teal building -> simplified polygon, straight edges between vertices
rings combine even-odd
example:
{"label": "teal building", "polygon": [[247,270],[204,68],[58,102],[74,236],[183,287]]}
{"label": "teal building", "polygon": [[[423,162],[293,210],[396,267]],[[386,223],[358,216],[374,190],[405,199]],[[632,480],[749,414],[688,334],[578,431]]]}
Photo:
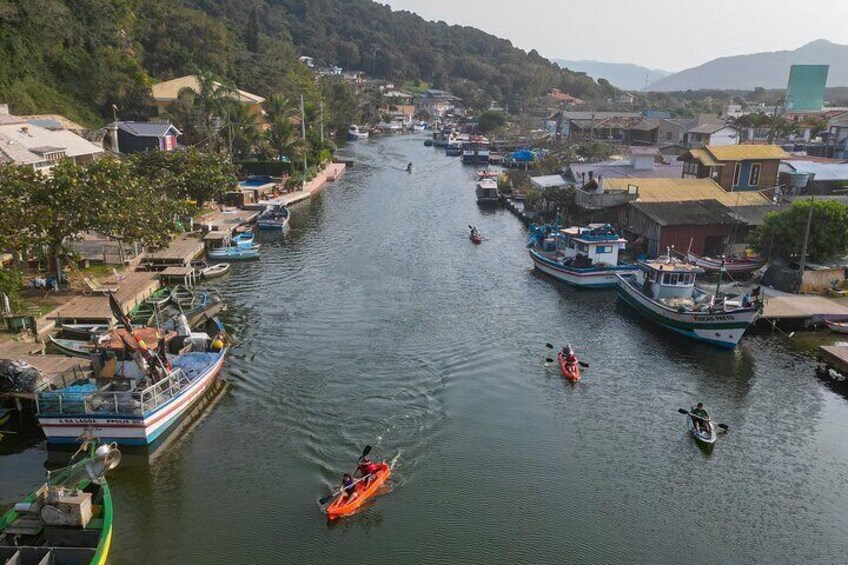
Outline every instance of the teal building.
{"label": "teal building", "polygon": [[825,91],[829,69],[829,65],[791,65],[784,110],[790,112],[813,111],[822,110]]}

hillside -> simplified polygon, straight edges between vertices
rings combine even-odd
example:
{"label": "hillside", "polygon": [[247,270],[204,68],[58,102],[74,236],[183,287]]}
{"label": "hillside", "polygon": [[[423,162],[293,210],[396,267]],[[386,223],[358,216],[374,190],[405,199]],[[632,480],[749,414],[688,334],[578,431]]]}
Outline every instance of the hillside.
{"label": "hillside", "polygon": [[584,73],[596,80],[604,78],[614,86],[626,90],[634,90],[639,91],[644,90],[646,85],[657,81],[671,74],[670,72],[658,69],[650,69],[634,64],[616,63],[588,60],[574,60],[552,59],[557,64],[562,68]]}
{"label": "hillside", "polygon": [[817,40],[792,51],[768,52],[720,58],[668,76],[649,85],[650,91],[680,91],[715,88],[720,89],[740,89],[749,90],[759,86],[766,88],[786,88],[791,64],[830,64],[828,87],[848,86],[848,46],[835,44],[824,40]]}
{"label": "hillside", "polygon": [[205,69],[248,90],[263,94],[279,92],[289,95],[312,88],[308,72],[296,57],[307,54],[324,63],[367,72],[373,77],[424,82],[432,86],[452,90],[472,104],[486,106],[491,98],[518,111],[527,99],[556,87],[590,100],[607,92],[586,76],[560,69],[533,51],[525,53],[506,41],[472,28],[429,22],[409,12],[397,12],[368,0],[0,0],[0,102],[8,102],[15,113],[59,112],[85,124],[94,125],[111,116],[114,104],[123,119],[143,118],[152,112],[149,84]]}

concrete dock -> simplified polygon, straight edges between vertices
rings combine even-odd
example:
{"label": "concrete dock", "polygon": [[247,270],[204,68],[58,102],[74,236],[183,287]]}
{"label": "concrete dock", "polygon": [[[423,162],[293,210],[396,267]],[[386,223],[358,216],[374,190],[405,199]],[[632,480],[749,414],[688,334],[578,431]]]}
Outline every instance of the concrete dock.
{"label": "concrete dock", "polygon": [[329,163],[327,167],[319,172],[314,179],[306,183],[302,189],[281,195],[276,198],[260,201],[257,205],[263,208],[272,205],[281,205],[290,206],[309,199],[315,194],[320,191],[327,182],[333,182],[337,180],[344,174],[347,166],[343,163]]}

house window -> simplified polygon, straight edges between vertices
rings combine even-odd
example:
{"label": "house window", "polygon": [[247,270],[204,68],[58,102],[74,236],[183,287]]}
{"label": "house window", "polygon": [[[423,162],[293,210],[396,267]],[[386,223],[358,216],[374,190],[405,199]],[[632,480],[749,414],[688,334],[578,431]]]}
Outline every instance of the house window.
{"label": "house window", "polygon": [[751,165],[748,186],[758,186],[760,177],[761,165],[760,163],[755,163]]}
{"label": "house window", "polygon": [[732,186],[738,186],[740,180],[741,172],[741,162],[737,162],[735,166],[733,179]]}

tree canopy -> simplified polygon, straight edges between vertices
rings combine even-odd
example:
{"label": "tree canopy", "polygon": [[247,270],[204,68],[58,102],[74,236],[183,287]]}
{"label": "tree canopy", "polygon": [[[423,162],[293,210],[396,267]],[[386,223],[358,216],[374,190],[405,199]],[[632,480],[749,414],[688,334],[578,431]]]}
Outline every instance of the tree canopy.
{"label": "tree canopy", "polygon": [[797,260],[801,254],[806,226],[810,211],[812,207],[812,219],[807,251],[809,258],[815,261],[824,261],[845,255],[848,251],[848,206],[836,200],[800,200],[792,203],[790,207],[782,211],[768,214],[763,224],[752,233],[752,243],[759,252],[766,254],[771,258],[780,257]]}

